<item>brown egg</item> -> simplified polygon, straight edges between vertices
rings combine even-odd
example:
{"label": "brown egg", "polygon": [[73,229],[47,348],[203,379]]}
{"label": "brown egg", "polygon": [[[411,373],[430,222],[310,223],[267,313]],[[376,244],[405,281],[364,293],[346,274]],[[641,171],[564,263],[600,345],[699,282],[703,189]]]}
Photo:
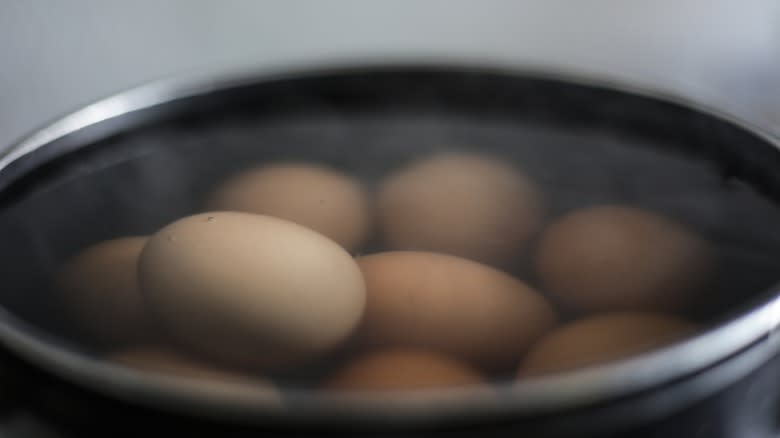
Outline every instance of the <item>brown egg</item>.
{"label": "brown egg", "polygon": [[668,344],[693,334],[696,330],[696,325],[674,317],[657,314],[636,312],[618,312],[594,316],[565,325],[551,332],[535,343],[522,362],[518,373],[520,377],[526,377],[572,370],[582,367],[600,364],[624,358]]}
{"label": "brown egg", "polygon": [[417,161],[391,175],[380,187],[378,197],[378,209],[382,232],[387,243],[392,249],[423,250],[446,253],[495,265],[507,264],[523,250],[525,245],[540,225],[543,215],[541,197],[533,184],[509,164],[492,158],[470,154],[443,154]]}
{"label": "brown egg", "polygon": [[236,175],[217,188],[209,202],[209,209],[241,211],[274,216],[294,222],[319,232],[337,242],[349,251],[357,250],[366,239],[370,229],[370,214],[367,199],[360,182],[347,175],[320,165],[301,163],[285,163],[254,168]]}
{"label": "brown egg", "polygon": [[348,337],[361,318],[365,302],[365,287],[360,270],[350,255],[333,241],[309,229],[288,221],[266,216],[235,212],[210,212],[183,218],[167,226],[153,235],[141,255],[139,265],[139,279],[151,310],[172,338],[207,357],[233,365],[264,369],[303,361],[335,347]]}
{"label": "brown egg", "polygon": [[355,359],[333,374],[325,383],[325,387],[330,390],[349,391],[398,391],[441,388],[449,388],[479,385],[485,382],[480,373],[465,364],[441,354],[425,350],[407,349],[389,349],[368,353]]}
{"label": "brown egg", "polygon": [[70,319],[84,331],[86,335],[105,344],[114,345],[124,344],[138,341],[147,336],[149,329],[145,306],[139,290],[137,278],[137,266],[138,258],[148,238],[144,237],[127,237],[100,242],[85,249],[65,263],[58,273],[56,280],[59,292],[58,298]]}
{"label": "brown egg", "polygon": [[524,283],[500,271],[466,259],[441,254],[420,252],[386,252],[359,258],[358,263],[363,273],[367,288],[366,310],[360,329],[358,342],[372,347],[395,346],[413,346],[441,352],[465,361],[487,371],[496,371],[514,368],[527,347],[556,323],[556,316],[546,300]]}
{"label": "brown egg", "polygon": [[713,265],[708,243],[689,229],[660,215],[630,207],[601,206],[579,210],[566,215],[548,227],[541,236],[536,263],[537,269],[545,290],[553,295],[567,308],[582,313],[615,310],[676,310],[685,307],[705,285]]}
{"label": "brown egg", "polygon": [[271,404],[281,404],[281,395],[277,388],[269,380],[253,376],[235,373],[210,366],[166,347],[151,345],[144,345],[117,351],[107,356],[110,361],[144,371],[184,378],[192,379],[191,385],[198,389],[213,393],[221,393],[239,395],[243,393],[265,399]]}

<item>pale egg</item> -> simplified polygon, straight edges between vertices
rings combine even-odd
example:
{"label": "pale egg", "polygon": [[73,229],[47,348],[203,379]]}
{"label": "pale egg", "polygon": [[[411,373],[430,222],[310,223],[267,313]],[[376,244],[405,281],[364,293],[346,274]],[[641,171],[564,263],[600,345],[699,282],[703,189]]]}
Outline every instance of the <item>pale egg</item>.
{"label": "pale egg", "polygon": [[365,285],[359,268],[351,256],[335,242],[305,227],[274,217],[235,212],[211,212],[185,217],[165,227],[152,236],[140,257],[139,278],[145,296],[159,323],[173,339],[207,357],[236,366],[264,369],[299,363],[335,348],[350,335],[362,316],[365,303]]}

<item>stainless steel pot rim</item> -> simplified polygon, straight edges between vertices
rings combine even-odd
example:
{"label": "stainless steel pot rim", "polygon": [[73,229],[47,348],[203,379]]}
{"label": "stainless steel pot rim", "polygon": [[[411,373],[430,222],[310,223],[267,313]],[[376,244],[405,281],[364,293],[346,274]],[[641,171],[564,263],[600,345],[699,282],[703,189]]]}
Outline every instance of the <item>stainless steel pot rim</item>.
{"label": "stainless steel pot rim", "polygon": [[[780,323],[780,284],[765,293],[770,298],[734,319],[677,344],[623,361],[564,374],[513,383],[505,387],[500,398],[468,398],[467,390],[450,390],[462,403],[431,404],[425,412],[404,410],[396,399],[362,395],[330,395],[295,389],[285,390],[285,397],[304,408],[295,415],[310,409],[321,416],[348,411],[352,417],[377,409],[387,414],[387,406],[397,408],[400,415],[425,415],[463,409],[489,411],[499,402],[504,410],[520,413],[534,413],[581,406],[613,399],[662,385],[707,369],[775,333]],[[150,109],[176,100],[277,79],[302,78],[325,74],[343,74],[376,70],[399,71],[471,71],[555,80],[567,83],[614,90],[653,99],[679,104],[742,128],[776,148],[780,147],[778,140],[741,120],[687,99],[647,87],[640,87],[543,67],[520,69],[516,67],[460,65],[449,63],[362,63],[357,66],[326,68],[298,68],[293,74],[283,71],[275,74],[248,72],[215,77],[211,75],[164,80],[129,90],[96,102],[64,117],[35,132],[0,155],[0,173],[16,161],[47,146],[54,141],[93,125],[137,111]],[[260,413],[278,415],[284,410],[269,406],[265,398],[231,397],[229,393],[204,397],[200,389],[186,381],[137,372],[108,364],[49,343],[34,329],[0,306],[0,341],[11,351],[47,372],[103,394],[141,403],[154,404],[177,410],[207,407],[215,413]],[[767,357],[780,351],[780,342],[770,342]]]}

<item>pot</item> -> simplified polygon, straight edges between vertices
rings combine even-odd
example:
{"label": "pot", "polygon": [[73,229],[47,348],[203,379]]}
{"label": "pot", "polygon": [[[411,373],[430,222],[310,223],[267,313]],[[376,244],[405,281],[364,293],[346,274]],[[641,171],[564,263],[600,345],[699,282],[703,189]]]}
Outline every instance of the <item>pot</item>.
{"label": "pot", "polygon": [[[698,436],[717,437],[774,436],[780,389],[780,346],[775,332],[780,321],[780,298],[775,280],[780,234],[772,228],[780,217],[780,156],[778,140],[741,121],[683,99],[648,90],[555,72],[447,65],[376,65],[279,74],[169,81],[138,88],[98,102],[54,122],[9,149],[0,159],[0,269],[4,284],[0,299],[0,341],[10,397],[14,402],[43,415],[65,430],[138,435],[152,426],[175,433],[301,435],[471,436],[478,433],[502,436]],[[347,169],[371,184],[397,164],[445,144],[470,145],[524,164],[552,195],[551,215],[607,200],[632,202],[664,211],[713,234],[725,260],[712,293],[694,312],[708,329],[676,344],[621,361],[559,375],[502,384],[499,397],[411,409],[367,402],[359,397],[326,396],[307,389],[285,390],[285,408],[271,408],[255,399],[205,395],[186,384],[106,363],[75,333],[51,298],[49,276],[68,255],[90,243],[121,235],[148,234],[176,218],[198,211],[203,193],[240,164],[295,157]]]}

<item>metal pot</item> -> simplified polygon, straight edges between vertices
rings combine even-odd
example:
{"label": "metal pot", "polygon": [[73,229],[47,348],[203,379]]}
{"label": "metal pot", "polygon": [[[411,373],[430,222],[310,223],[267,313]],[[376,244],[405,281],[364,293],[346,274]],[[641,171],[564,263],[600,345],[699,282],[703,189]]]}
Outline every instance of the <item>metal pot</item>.
{"label": "metal pot", "polygon": [[[557,73],[450,66],[394,65],[312,71],[272,76],[176,81],[153,84],[100,101],[48,125],[0,156],[0,270],[5,282],[0,298],[0,334],[8,385],[16,403],[40,413],[66,429],[138,434],[153,426],[177,432],[289,435],[313,434],[418,436],[490,434],[512,436],[774,436],[780,372],[779,343],[774,333],[780,320],[780,307],[772,261],[778,252],[774,202],[780,201],[780,142],[741,122],[684,100],[649,91]],[[428,144],[444,141],[484,144],[511,159],[567,164],[540,176],[557,195],[553,210],[558,212],[604,199],[595,182],[590,192],[566,185],[561,176],[577,168],[597,167],[604,149],[585,149],[607,144],[617,152],[632,147],[677,155],[706,169],[701,178],[721,193],[743,193],[708,203],[743,228],[750,257],[739,257],[701,312],[710,329],[680,343],[626,360],[562,375],[503,385],[500,398],[416,409],[385,409],[355,398],[324,397],[307,390],[288,391],[286,409],[271,409],[252,400],[210,397],[157,376],[130,371],[98,360],[69,330],[49,298],[46,277],[67,254],[88,243],[118,235],[148,233],[176,217],[197,211],[200,193],[239,162],[293,156],[345,167],[371,182],[396,163],[425,150],[408,142],[411,137]],[[618,172],[612,196],[652,205],[712,226],[712,211],[662,196],[673,186],[685,187],[687,175],[664,189],[645,185],[627,188],[618,182],[632,172],[622,165],[609,167]],[[635,161],[634,169],[647,169],[647,181],[669,177],[668,168]],[[257,146],[257,139],[274,140],[285,147]],[[754,242],[764,242],[759,251],[751,249]]]}

